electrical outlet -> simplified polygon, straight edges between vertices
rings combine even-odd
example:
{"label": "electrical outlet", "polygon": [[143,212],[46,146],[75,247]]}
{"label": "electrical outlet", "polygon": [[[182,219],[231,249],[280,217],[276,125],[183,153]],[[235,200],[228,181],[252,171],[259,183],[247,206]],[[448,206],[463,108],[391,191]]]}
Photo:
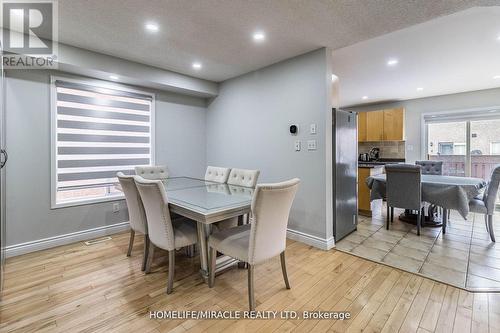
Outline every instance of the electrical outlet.
{"label": "electrical outlet", "polygon": [[308,140],[307,143],[307,149],[310,150],[316,150],[317,148],[316,144],[316,140]]}
{"label": "electrical outlet", "polygon": [[112,210],[113,208],[113,213],[118,213],[120,211],[120,207],[119,203],[113,203]]}

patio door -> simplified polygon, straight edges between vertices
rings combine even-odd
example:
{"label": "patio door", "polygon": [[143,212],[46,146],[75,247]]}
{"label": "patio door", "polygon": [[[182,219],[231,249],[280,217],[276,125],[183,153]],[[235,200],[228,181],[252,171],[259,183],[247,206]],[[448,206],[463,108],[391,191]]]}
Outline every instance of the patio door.
{"label": "patio door", "polygon": [[500,163],[500,112],[494,109],[482,111],[464,113],[449,113],[442,115],[429,115],[424,116],[426,131],[426,159],[443,161],[443,171],[444,175],[476,177],[488,180],[492,169]]}

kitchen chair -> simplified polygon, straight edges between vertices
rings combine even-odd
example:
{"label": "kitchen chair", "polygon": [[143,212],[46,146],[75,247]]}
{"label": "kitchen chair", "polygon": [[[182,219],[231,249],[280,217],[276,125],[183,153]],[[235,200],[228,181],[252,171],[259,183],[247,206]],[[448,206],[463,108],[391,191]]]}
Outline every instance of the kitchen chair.
{"label": "kitchen chair", "polygon": [[[260,172],[259,170],[252,170],[232,168],[230,172],[227,182],[232,194],[237,193],[235,186],[240,186],[245,187],[251,190],[251,189],[255,188]],[[215,223],[214,225],[218,230],[227,229],[238,225],[238,217],[233,217],[235,218],[228,219]],[[248,218],[244,216],[245,219]]]}
{"label": "kitchen chair", "polygon": [[165,166],[136,166],[135,169],[136,175],[143,177],[144,179],[155,180],[164,179],[168,178],[168,174],[167,167]]}
{"label": "kitchen chair", "polygon": [[210,181],[220,183],[226,183],[228,179],[230,171],[230,169],[228,168],[216,167],[212,166],[208,166],[206,170],[205,179],[206,181]]}
{"label": "kitchen chair", "polygon": [[493,216],[495,209],[495,205],[498,193],[499,186],[500,182],[500,165],[497,165],[493,170],[490,177],[487,187],[482,197],[477,197],[473,199],[469,202],[469,208],[471,212],[477,213],[484,214],[485,218],[486,229],[490,236],[491,242],[496,242],[493,227]]}
{"label": "kitchen chair", "polygon": [[136,176],[135,181],[143,203],[147,220],[150,241],[147,262],[145,271],[149,273],[154,254],[155,246],[168,251],[169,259],[167,294],[171,293],[173,289],[174,274],[175,266],[175,249],[197,244],[197,236],[196,225],[191,220],[176,220],[172,222],[169,209],[166,191],[161,180],[147,180]]}
{"label": "kitchen chair", "polygon": [[211,235],[208,241],[210,257],[210,265],[209,288],[214,286],[216,259],[217,251],[242,261],[248,264],[248,283],[249,305],[250,311],[255,311],[254,284],[254,269],[256,265],[275,256],[280,255],[283,276],[286,288],[290,289],[286,270],[285,255],[287,225],[290,211],[300,180],[296,178],[284,182],[272,184],[260,184],[256,187],[251,205],[252,223],[220,231]]}
{"label": "kitchen chair", "polygon": [[415,164],[421,166],[421,173],[423,174],[436,175],[442,175],[443,173],[443,161],[435,161],[423,160],[421,161],[416,161]]}
{"label": "kitchen chair", "polygon": [[125,196],[129,215],[130,231],[130,238],[127,253],[127,258],[131,255],[136,231],[144,235],[144,246],[142,267],[141,270],[144,271],[146,267],[146,261],[148,256],[149,242],[147,221],[142,201],[134,180],[136,176],[129,176],[125,175],[121,172],[117,172],[117,176]]}
{"label": "kitchen chair", "polygon": [[387,222],[386,229],[389,230],[390,219],[392,223],[393,217],[393,211],[394,207],[418,211],[417,220],[417,234],[419,236],[423,218],[422,207],[423,209],[423,203],[421,199],[421,165],[397,164],[390,164],[385,166],[387,181],[386,189],[387,209]]}

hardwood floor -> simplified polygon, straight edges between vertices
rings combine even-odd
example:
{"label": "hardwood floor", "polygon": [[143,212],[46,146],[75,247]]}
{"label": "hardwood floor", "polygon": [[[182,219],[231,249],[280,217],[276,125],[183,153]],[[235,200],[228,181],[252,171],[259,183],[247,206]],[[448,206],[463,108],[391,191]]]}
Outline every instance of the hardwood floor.
{"label": "hardwood floor", "polygon": [[181,252],[177,253],[174,292],[166,296],[167,268],[167,253],[157,251],[151,274],[145,275],[140,271],[142,238],[137,235],[132,257],[126,258],[128,234],[117,234],[110,241],[90,246],[79,243],[8,259],[4,294],[0,306],[0,332],[222,332],[262,332],[285,331],[308,332],[420,332],[500,332],[500,293],[472,293],[418,276],[334,250],[322,251],[297,242],[288,241],[287,262],[292,290],[286,290],[282,279],[279,257],[257,267],[255,274],[257,310],[324,310],[350,311],[352,319],[343,321],[323,320],[162,320],[149,318],[150,310],[247,310],[246,270],[232,269],[217,277],[214,289],[209,289],[198,273],[199,266],[198,257],[188,258]]}

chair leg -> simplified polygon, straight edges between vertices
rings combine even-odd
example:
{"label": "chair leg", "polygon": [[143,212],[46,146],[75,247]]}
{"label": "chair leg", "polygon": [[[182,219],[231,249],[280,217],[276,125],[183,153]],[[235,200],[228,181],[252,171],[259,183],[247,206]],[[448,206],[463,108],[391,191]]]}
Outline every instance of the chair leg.
{"label": "chair leg", "polygon": [[169,255],[169,264],[168,279],[167,290],[167,294],[171,294],[173,290],[174,275],[175,269],[175,249],[173,250],[168,251]]}
{"label": "chair leg", "polygon": [[420,209],[418,210],[417,219],[417,235],[420,236],[421,223],[422,213]]}
{"label": "chair leg", "polygon": [[446,232],[446,228],[448,217],[449,210],[445,208],[443,208],[442,225],[442,233],[445,234]]}
{"label": "chair leg", "polygon": [[212,288],[214,285],[215,280],[216,260],[217,252],[215,248],[211,247],[209,249],[209,278],[208,285],[209,283],[209,288]]}
{"label": "chair leg", "polygon": [[135,232],[132,228],[130,231],[130,237],[129,244],[127,252],[127,257],[130,257],[131,255],[132,250],[135,236]]}
{"label": "chair leg", "polygon": [[145,234],[144,237],[144,244],[143,255],[143,259],[142,264],[141,271],[145,271],[147,263],[149,252],[150,243],[149,238],[147,234]]}
{"label": "chair leg", "polygon": [[489,234],[488,216],[487,214],[486,214],[484,215],[485,223],[486,230]]}
{"label": "chair leg", "polygon": [[154,251],[155,247],[153,243],[150,241],[148,241],[149,245],[149,247],[147,259],[145,269],[145,274],[151,273],[150,272],[150,271],[152,263],[154,256]]}
{"label": "chair leg", "polygon": [[390,216],[390,206],[388,205],[387,204],[386,220],[386,229],[389,230]]}
{"label": "chair leg", "polygon": [[254,265],[252,265],[248,264],[248,284],[249,304],[249,310],[251,311],[255,311],[255,307],[254,288]]}
{"label": "chair leg", "polygon": [[391,223],[393,223],[394,219],[394,207],[391,207]]}
{"label": "chair leg", "polygon": [[285,252],[283,251],[280,255],[281,266],[284,280],[286,287],[286,289],[291,289],[288,278],[287,273],[286,267]]}
{"label": "chair leg", "polygon": [[488,215],[488,228],[490,237],[492,242],[496,242],[493,227],[493,215]]}

